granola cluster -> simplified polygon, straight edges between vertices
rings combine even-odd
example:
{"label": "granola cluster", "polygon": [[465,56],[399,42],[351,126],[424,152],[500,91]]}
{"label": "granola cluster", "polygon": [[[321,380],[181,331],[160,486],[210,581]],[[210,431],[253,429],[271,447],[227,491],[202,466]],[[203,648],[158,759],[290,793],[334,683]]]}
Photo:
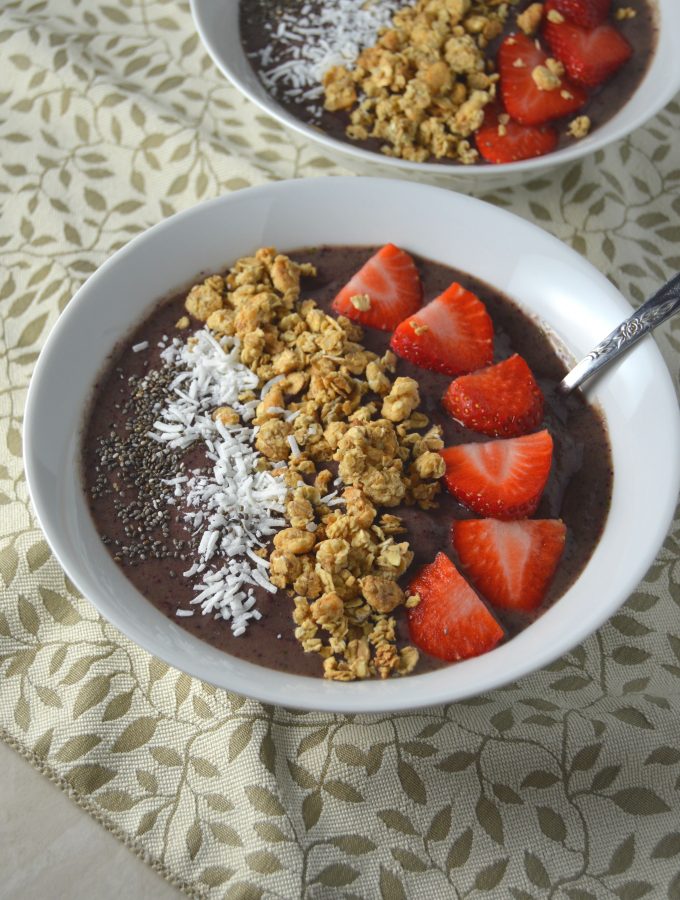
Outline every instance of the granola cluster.
{"label": "granola cluster", "polygon": [[[396,357],[389,351],[381,357],[361,345],[362,329],[345,317],[330,317],[311,299],[301,299],[300,277],[316,275],[313,265],[300,264],[268,247],[249,257],[239,259],[226,276],[213,275],[191,289],[186,299],[186,310],[218,334],[236,335],[241,341],[241,361],[258,374],[263,390],[253,423],[257,427],[256,446],[267,464],[281,471],[288,488],[286,515],[289,526],[276,534],[269,560],[271,583],[294,596],[295,634],[305,651],[320,654],[325,678],[343,681],[411,672],[419,656],[414,647],[396,647],[394,611],[398,606],[416,604],[417,597],[407,598],[397,582],[414,558],[408,542],[398,540],[405,530],[399,516],[380,510],[405,504],[433,507],[445,465],[438,451],[444,446],[440,432],[419,409],[418,383],[411,378],[395,377]],[[237,413],[223,406],[213,414],[230,424]],[[242,395],[242,401],[259,399],[253,394]]]}
{"label": "granola cluster", "polygon": [[495,98],[498,76],[485,52],[489,42],[501,34],[509,11],[519,0],[417,0],[416,4],[397,10],[390,27],[382,30],[375,45],[364,50],[351,71],[343,66],[334,66],[324,74],[325,108],[330,111],[351,110],[347,135],[353,139],[379,138],[385,142],[381,148],[384,154],[418,162],[431,158],[453,158],[465,164],[473,164],[479,156],[469,139],[482,123],[485,107]]}

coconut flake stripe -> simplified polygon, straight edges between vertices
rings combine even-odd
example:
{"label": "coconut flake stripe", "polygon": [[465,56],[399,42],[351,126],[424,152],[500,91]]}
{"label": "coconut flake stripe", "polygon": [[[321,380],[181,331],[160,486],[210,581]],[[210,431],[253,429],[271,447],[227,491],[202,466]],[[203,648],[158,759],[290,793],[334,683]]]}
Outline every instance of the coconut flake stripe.
{"label": "coconut flake stripe", "polygon": [[323,96],[322,77],[330,67],[338,65],[351,65],[365,47],[374,44],[380,28],[389,25],[394,11],[405,5],[403,0],[337,0],[332,3],[305,2],[301,4],[275,5],[276,14],[265,18],[260,23],[270,39],[263,48],[250,54],[258,66],[260,79],[272,93],[292,101],[305,104],[312,115],[319,116],[321,111],[320,100]]}
{"label": "coconut flake stripe", "polygon": [[[259,619],[254,588],[260,587],[273,593],[276,589],[267,578],[269,563],[259,555],[273,533],[286,524],[283,517],[286,488],[280,476],[258,469],[260,454],[252,447],[258,430],[246,424],[254,417],[258,400],[241,403],[238,395],[258,388],[258,376],[239,361],[239,341],[227,336],[218,340],[205,328],[184,343],[177,338],[161,354],[165,363],[179,370],[169,389],[171,395],[149,434],[155,440],[173,449],[184,450],[201,441],[212,466],[203,471],[181,472],[166,482],[170,490],[168,502],[185,506],[184,520],[198,541],[197,559],[184,574],[187,578],[201,577],[195,583],[192,605],[199,605],[203,613],[229,620],[234,636],[243,635],[251,619]],[[242,422],[230,426],[212,418],[213,410],[227,405],[239,413]]]}

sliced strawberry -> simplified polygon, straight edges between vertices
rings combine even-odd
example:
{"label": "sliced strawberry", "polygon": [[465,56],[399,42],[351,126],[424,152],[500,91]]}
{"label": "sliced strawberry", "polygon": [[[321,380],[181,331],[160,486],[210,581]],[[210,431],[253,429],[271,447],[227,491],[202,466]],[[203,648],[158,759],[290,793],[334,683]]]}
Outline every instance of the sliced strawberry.
{"label": "sliced strawberry", "polygon": [[465,289],[459,284],[453,282],[444,292],[400,324],[392,337],[391,346],[396,354],[424,368],[453,375],[469,372],[489,364],[493,357],[493,326],[485,306],[476,295]]}
{"label": "sliced strawberry", "polygon": [[554,7],[572,22],[586,29],[591,29],[602,23],[608,16],[611,6],[611,0],[555,0]]}
{"label": "sliced strawberry", "polygon": [[561,520],[526,520],[507,522],[490,519],[455,521],[452,527],[453,543],[465,571],[479,591],[495,606],[505,609],[526,612],[536,609],[544,599],[563,552],[566,538],[566,527]]}
{"label": "sliced strawberry", "polygon": [[368,327],[391,331],[404,319],[419,309],[422,303],[422,287],[415,263],[409,254],[392,244],[387,244],[371,257],[340,291],[333,301],[332,308],[339,314]]}
{"label": "sliced strawberry", "polygon": [[[631,45],[613,25],[606,23],[589,30],[573,23],[565,18],[562,22],[552,21],[548,15],[545,20],[544,35],[554,54],[563,64],[570,78],[579,84],[589,87],[595,87],[611,77],[631,56],[633,52]],[[555,9],[556,5],[552,2],[545,5],[548,10]]]}
{"label": "sliced strawberry", "polygon": [[521,356],[515,354],[508,359],[471,374],[460,376],[451,383],[442,400],[445,409],[457,420],[471,430],[494,437],[513,437],[526,434],[538,427],[543,417],[543,395],[527,363]]}
{"label": "sliced strawberry", "polygon": [[440,451],[446,463],[445,483],[450,493],[460,502],[479,515],[505,520],[523,518],[535,512],[549,475],[552,459],[553,441],[548,431],[544,430],[527,436],[453,446]]}
{"label": "sliced strawberry", "polygon": [[498,59],[501,93],[505,109],[514,120],[525,125],[538,125],[571,114],[587,101],[587,92],[561,77],[552,89],[543,89],[538,85],[542,82],[540,75],[546,76],[548,55],[530,38],[523,34],[511,34],[503,42],[499,50]]}
{"label": "sliced strawberry", "polygon": [[511,119],[508,114],[503,115],[502,107],[497,106],[486,108],[484,120],[475,137],[477,149],[485,160],[492,163],[507,163],[542,156],[555,149],[558,139],[557,130],[546,124],[536,126],[522,125]]}
{"label": "sliced strawberry", "polygon": [[503,629],[446,555],[440,552],[432,563],[425,565],[411,582],[409,589],[412,594],[417,593],[420,597],[420,604],[407,610],[410,636],[413,643],[430,655],[450,661],[460,660],[479,655],[492,649],[504,636]]}

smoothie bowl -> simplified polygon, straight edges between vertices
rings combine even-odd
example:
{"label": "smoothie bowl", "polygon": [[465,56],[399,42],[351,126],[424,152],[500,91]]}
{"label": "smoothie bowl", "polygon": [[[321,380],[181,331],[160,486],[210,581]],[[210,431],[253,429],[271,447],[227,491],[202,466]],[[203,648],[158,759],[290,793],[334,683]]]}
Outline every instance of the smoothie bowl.
{"label": "smoothie bowl", "polygon": [[[560,400],[553,390],[571,356],[579,358],[631,310],[619,293],[583,259],[534,226],[481,202],[429,187],[385,180],[336,179],[276,183],[204,203],[150,229],[105,263],[76,295],[49,338],[31,381],[25,423],[26,467],[31,497],[48,541],[70,578],[109,621],[146,649],[196,677],[267,702],[328,711],[368,712],[452,702],[509,682],[555,659],[598,627],[635,589],[663,541],[678,495],[680,430],[673,386],[655,344],[648,340],[598,379],[586,396]],[[495,493],[465,481],[481,452],[502,475]],[[532,559],[546,559],[540,570],[517,563],[517,542]],[[479,396],[499,372],[485,396],[505,397],[490,411]],[[511,564],[512,574],[498,590],[498,571]],[[383,302],[379,287],[386,279],[391,285]]]}
{"label": "smoothie bowl", "polygon": [[378,164],[396,171],[458,177],[457,184],[505,182],[583,157],[630,133],[661,109],[680,88],[680,65],[672,37],[680,28],[680,7],[672,0],[546,0],[514,0],[501,4],[478,0],[381,0],[368,4],[352,0],[333,5],[320,0],[191,1],[195,23],[206,47],[219,69],[248,97],[270,115],[350,164]]}

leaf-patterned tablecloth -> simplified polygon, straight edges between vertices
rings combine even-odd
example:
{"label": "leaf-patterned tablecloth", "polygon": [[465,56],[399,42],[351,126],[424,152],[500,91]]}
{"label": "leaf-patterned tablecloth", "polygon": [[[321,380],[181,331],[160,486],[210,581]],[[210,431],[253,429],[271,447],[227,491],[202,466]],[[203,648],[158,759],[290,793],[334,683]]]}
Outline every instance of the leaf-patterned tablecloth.
{"label": "leaf-patterned tablecloth", "polygon": [[[194,33],[187,3],[146,0],[5,0],[0,23],[0,193],[1,323],[0,442],[0,722],[6,739],[139,854],[191,895],[229,898],[412,897],[680,898],[680,574],[678,521],[644,582],[608,625],[555,665],[506,688],[464,703],[404,715],[353,717],[300,713],[273,708],[216,690],[150,657],[100,618],[60,572],[32,516],[22,473],[21,426],[26,387],[41,344],[76,288],[103,260],[140,230],[200,199],[276,178],[333,175],[343,171],[316,148],[288,134],[241,97],[213,68]],[[680,266],[680,106],[677,100],[646,127],[597,156],[515,187],[496,191],[485,198],[534,220],[583,253],[637,303]],[[674,376],[678,377],[679,323],[675,320],[658,337]]]}

